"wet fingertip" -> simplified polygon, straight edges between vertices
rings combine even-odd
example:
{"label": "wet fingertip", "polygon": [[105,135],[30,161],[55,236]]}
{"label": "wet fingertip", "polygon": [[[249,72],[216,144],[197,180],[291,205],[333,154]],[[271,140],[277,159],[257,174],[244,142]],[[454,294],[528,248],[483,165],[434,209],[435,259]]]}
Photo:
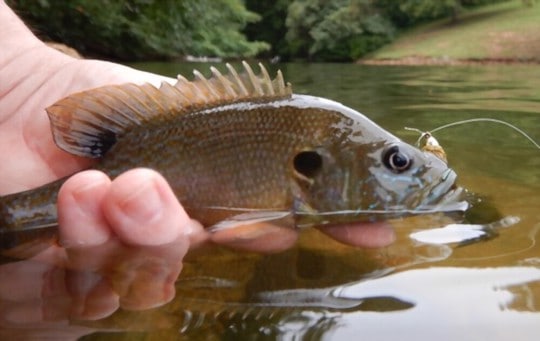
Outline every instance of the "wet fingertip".
{"label": "wet fingertip", "polygon": [[298,232],[292,229],[278,226],[267,223],[259,223],[255,224],[245,225],[215,232],[211,234],[211,238],[212,242],[239,250],[261,253],[278,253],[290,248],[295,244],[298,238]]}
{"label": "wet fingertip", "polygon": [[396,240],[395,232],[392,226],[386,222],[375,222],[373,223],[361,223],[337,225],[321,227],[320,230],[334,239],[342,243],[353,246],[367,248],[379,248],[388,246]]}
{"label": "wet fingertip", "polygon": [[112,235],[101,209],[101,203],[110,185],[110,180],[103,172],[92,170],[79,173],[68,179],[62,186],[59,192],[58,199],[58,215],[60,244],[66,247],[74,247],[99,245],[107,241]]}
{"label": "wet fingertip", "polygon": [[210,239],[211,234],[207,232],[204,228],[201,223],[193,219],[189,219],[191,220],[184,226],[186,227],[182,230],[189,240],[189,248],[192,249],[196,248],[206,242]]}
{"label": "wet fingertip", "polygon": [[122,266],[122,270],[129,269],[116,279],[115,283],[116,291],[118,292],[120,305],[123,309],[130,310],[144,310],[160,306],[171,301],[175,295],[175,283],[182,268],[182,262],[171,262],[167,255],[156,254],[152,255],[148,254],[134,262],[132,261]]}
{"label": "wet fingertip", "polygon": [[120,239],[128,244],[141,245],[160,245],[170,243],[176,240],[185,232],[184,228],[190,221],[165,179],[158,173],[149,169],[135,169],[122,174],[114,180],[105,201],[104,212],[111,226]]}
{"label": "wet fingertip", "polygon": [[107,317],[116,311],[119,307],[119,297],[112,289],[107,280],[95,273],[86,272],[84,273],[78,273],[70,277],[69,289],[72,296],[72,301],[70,313],[70,317],[86,320],[96,320]]}

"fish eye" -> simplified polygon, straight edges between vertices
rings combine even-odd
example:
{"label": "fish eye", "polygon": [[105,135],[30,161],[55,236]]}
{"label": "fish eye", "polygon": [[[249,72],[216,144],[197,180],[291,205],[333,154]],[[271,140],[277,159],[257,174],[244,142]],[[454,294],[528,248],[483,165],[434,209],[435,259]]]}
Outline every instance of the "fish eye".
{"label": "fish eye", "polygon": [[321,155],[315,151],[301,151],[294,157],[293,164],[295,171],[304,176],[308,178],[314,177],[322,167],[323,160]]}
{"label": "fish eye", "polygon": [[383,162],[386,167],[392,171],[400,173],[410,168],[412,164],[412,159],[407,155],[401,151],[397,145],[393,145],[387,149],[383,155]]}

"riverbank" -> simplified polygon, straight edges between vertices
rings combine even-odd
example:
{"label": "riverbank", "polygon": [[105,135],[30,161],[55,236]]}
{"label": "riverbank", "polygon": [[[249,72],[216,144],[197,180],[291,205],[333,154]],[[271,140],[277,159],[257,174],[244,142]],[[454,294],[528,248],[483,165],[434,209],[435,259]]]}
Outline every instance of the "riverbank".
{"label": "riverbank", "polygon": [[446,19],[419,26],[400,35],[393,43],[378,50],[358,62],[362,64],[379,65],[472,65],[495,64],[540,64],[540,2],[538,1],[530,6],[525,5],[522,0],[515,0],[462,13],[455,22]]}
{"label": "riverbank", "polygon": [[480,58],[458,59],[454,59],[447,57],[435,57],[413,56],[407,56],[409,57],[397,58],[364,59],[358,61],[357,64],[370,65],[492,65],[509,64],[507,65],[523,64],[540,65],[540,59],[499,58]]}

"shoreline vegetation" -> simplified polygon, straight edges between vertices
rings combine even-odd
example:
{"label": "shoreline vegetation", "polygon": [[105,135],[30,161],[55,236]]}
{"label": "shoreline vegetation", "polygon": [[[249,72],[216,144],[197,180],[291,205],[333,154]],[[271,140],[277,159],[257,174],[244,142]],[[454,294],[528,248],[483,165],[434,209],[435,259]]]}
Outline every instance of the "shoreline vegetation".
{"label": "shoreline vegetation", "polygon": [[445,57],[408,56],[401,58],[391,58],[369,59],[362,59],[357,61],[356,64],[367,65],[373,65],[418,66],[426,65],[427,66],[443,66],[466,65],[522,65],[540,65],[540,59],[501,58],[480,58],[456,59]]}
{"label": "shoreline vegetation", "polygon": [[40,38],[54,47],[70,54],[121,62],[148,61],[229,61],[255,58],[273,63],[291,61],[322,62],[353,62],[364,65],[474,65],[513,64],[540,65],[540,0],[338,0],[331,2],[323,0],[278,0],[274,2],[261,2],[254,0],[187,0],[181,3],[163,2],[156,0],[131,0],[121,3],[96,2],[92,0],[76,0],[66,3],[26,0],[5,0],[18,12]]}

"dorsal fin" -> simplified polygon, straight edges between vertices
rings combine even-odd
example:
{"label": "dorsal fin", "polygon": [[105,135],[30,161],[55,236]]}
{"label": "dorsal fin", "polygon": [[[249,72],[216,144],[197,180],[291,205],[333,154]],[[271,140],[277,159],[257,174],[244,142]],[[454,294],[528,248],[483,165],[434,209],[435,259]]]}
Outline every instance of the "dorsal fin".
{"label": "dorsal fin", "polygon": [[55,103],[47,109],[55,142],[61,149],[76,155],[95,158],[101,157],[116,141],[118,137],[131,128],[156,120],[166,120],[187,113],[242,101],[269,101],[290,97],[292,93],[290,84],[284,82],[282,74],[279,70],[275,79],[271,80],[264,66],[260,63],[261,75],[256,75],[247,63],[243,62],[244,71],[240,76],[231,65],[227,64],[228,74],[224,75],[211,66],[212,77],[206,79],[199,71],[194,71],[195,80],[189,81],[180,75],[176,84],[162,83],[159,89],[149,84],[137,85],[130,83],[105,86],[73,94]]}

